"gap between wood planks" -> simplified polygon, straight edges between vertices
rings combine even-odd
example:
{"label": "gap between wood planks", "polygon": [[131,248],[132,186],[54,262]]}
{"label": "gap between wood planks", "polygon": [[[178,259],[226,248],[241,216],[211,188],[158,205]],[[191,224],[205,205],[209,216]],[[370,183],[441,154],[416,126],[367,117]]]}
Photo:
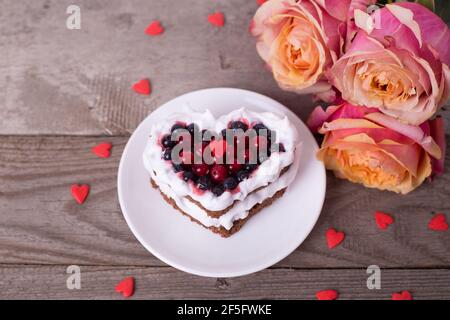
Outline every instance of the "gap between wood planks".
{"label": "gap between wood planks", "polygon": [[[134,265],[118,264],[114,265],[108,264],[81,264],[77,263],[69,264],[37,264],[29,263],[31,264],[23,263],[19,264],[15,263],[0,263],[0,268],[5,267],[11,268],[18,267],[16,268],[25,267],[38,268],[61,267],[66,267],[70,265],[76,265],[80,267],[95,268],[102,268],[106,267],[118,269],[158,269],[172,269],[175,271],[190,274],[168,265]],[[256,274],[264,271],[265,270],[282,270],[305,271],[324,271],[337,270],[335,271],[344,270],[367,270],[367,267],[328,267],[330,268],[322,267],[299,267],[277,266],[275,265],[248,275]],[[381,270],[397,270],[401,271],[416,270],[450,270],[450,267],[431,266],[427,267],[380,267]],[[214,278],[222,278],[220,277],[211,277]]]}
{"label": "gap between wood planks", "polygon": [[210,278],[191,275],[169,267],[141,268],[85,266],[80,266],[81,286],[80,290],[68,290],[67,281],[70,275],[65,266],[6,266],[0,268],[0,297],[5,299],[32,298],[49,299],[53,298],[68,299],[85,299],[89,298],[124,299],[114,291],[115,285],[125,277],[132,276],[136,279],[136,290],[133,299],[288,299],[314,299],[317,291],[327,289],[336,289],[339,293],[339,299],[390,299],[392,293],[407,290],[412,292],[414,299],[450,299],[450,273],[448,269],[420,270],[381,269],[381,287],[377,290],[368,290],[367,281],[369,276],[364,269],[336,269],[296,270],[288,268],[278,269],[268,269],[246,276],[234,278]]}
{"label": "gap between wood planks", "polygon": [[[0,207],[3,211],[0,217],[0,232],[2,244],[0,248],[0,261],[7,264],[58,265],[82,264],[87,265],[129,265],[162,267],[162,263],[146,251],[133,236],[124,220],[117,202],[116,181],[117,169],[122,151],[127,141],[128,136],[26,136],[9,136],[0,136]],[[277,264],[275,268],[297,268],[305,270],[311,268],[359,268],[375,264],[392,268],[446,268],[450,266],[449,243],[449,233],[438,233],[429,231],[426,225],[433,211],[449,212],[448,197],[450,182],[448,174],[440,177],[432,184],[427,183],[406,197],[370,189],[335,178],[329,173],[327,197],[322,213],[315,228],[299,249]],[[75,204],[69,193],[71,183],[92,183],[92,192],[83,207]],[[331,226],[346,232],[347,238],[339,248],[329,250],[326,246],[324,233]],[[396,223],[386,231],[378,231],[373,218],[374,210],[385,210],[396,215]],[[108,159],[98,159],[89,149],[105,139],[113,143],[112,156]]]}

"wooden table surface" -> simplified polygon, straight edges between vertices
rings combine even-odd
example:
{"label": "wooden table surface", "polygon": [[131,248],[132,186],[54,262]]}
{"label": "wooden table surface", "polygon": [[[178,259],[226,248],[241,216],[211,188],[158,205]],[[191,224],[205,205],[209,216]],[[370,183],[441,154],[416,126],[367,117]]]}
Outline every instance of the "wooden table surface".
{"label": "wooden table surface", "polygon": [[[138,287],[133,298],[245,298],[249,299],[286,298],[313,299],[316,291],[330,288],[338,290],[342,299],[389,299],[392,292],[410,289],[415,299],[450,298],[450,232],[431,232],[426,226],[433,212],[443,212],[450,218],[450,174],[446,174],[406,196],[372,190],[328,176],[327,196],[319,221],[307,240],[287,258],[269,269],[244,277],[220,279],[198,277],[178,271],[164,264],[145,250],[134,237],[124,220],[117,200],[116,177],[120,156],[131,133],[147,114],[168,100],[192,90],[210,87],[234,87],[248,89],[265,94],[283,103],[305,121],[314,104],[309,97],[299,96],[280,90],[256,54],[254,39],[246,31],[257,6],[254,0],[194,0],[176,1],[138,0],[65,0],[13,1],[0,0],[0,298],[65,298],[72,299],[123,298],[113,291],[115,284],[126,276],[135,276]],[[81,7],[81,30],[67,30],[66,25],[66,7],[74,2]],[[81,207],[71,198],[70,187],[74,183],[89,183],[92,189],[88,200]],[[331,226],[346,232],[346,239],[342,245],[332,250],[327,248],[324,233]],[[81,269],[81,290],[66,289],[66,267],[77,264]],[[394,213],[396,223],[385,231],[379,231],[374,222],[375,209]],[[378,265],[381,269],[381,290],[369,290],[366,285],[368,265]],[[130,89],[131,83],[144,77],[151,77],[153,88],[151,96],[139,96]],[[114,146],[110,159],[98,159],[89,150],[101,141],[111,141]],[[143,32],[152,19],[160,19],[166,30],[162,36],[150,38]],[[207,15],[220,10],[226,15],[226,26],[220,29],[208,25]],[[449,111],[441,111],[442,116],[449,120]]]}

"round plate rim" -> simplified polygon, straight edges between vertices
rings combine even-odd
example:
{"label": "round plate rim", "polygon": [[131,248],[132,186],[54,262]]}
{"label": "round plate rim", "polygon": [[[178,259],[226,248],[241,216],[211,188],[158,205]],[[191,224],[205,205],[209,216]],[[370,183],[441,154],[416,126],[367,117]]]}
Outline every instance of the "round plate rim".
{"label": "round plate rim", "polygon": [[[140,123],[129,138],[122,153],[119,165],[117,179],[117,189],[120,208],[127,224],[135,237],[150,253],[163,262],[179,270],[187,273],[205,277],[238,277],[248,275],[266,269],[282,260],[291,254],[297,248],[302,244],[309,235],[316,224],[323,208],[326,194],[326,171],[323,163],[320,167],[323,178],[323,193],[320,202],[319,209],[308,231],[287,249],[281,254],[270,261],[248,269],[237,272],[210,272],[202,270],[198,270],[175,263],[153,248],[136,230],[124,205],[122,186],[121,182],[124,163],[125,158],[134,136],[149,118],[158,114],[158,111],[175,100],[184,98],[189,95],[205,93],[211,91],[233,91],[237,94],[245,94],[268,100],[272,103],[277,104],[283,112],[288,114],[292,117],[297,118],[306,128],[306,124],[293,112],[288,108],[279,102],[265,95],[252,91],[243,89],[228,87],[215,87],[211,88],[201,89],[188,92],[178,96],[164,103],[145,117]],[[318,150],[319,146],[311,132],[307,130],[308,134],[312,140],[315,149]]]}

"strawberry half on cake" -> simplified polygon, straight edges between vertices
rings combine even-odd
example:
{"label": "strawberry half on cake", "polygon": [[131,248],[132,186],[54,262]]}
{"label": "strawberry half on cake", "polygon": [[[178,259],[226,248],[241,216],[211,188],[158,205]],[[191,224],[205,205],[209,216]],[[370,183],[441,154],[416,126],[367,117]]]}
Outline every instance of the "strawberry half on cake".
{"label": "strawberry half on cake", "polygon": [[165,200],[176,209],[193,221],[224,237],[228,237],[240,230],[248,219],[281,197],[295,177],[299,166],[299,139],[298,132],[287,117],[268,112],[255,112],[242,108],[215,119],[210,111],[199,112],[186,107],[183,111],[170,115],[166,121],[155,124],[151,129],[150,137],[144,152],[144,164],[150,175],[152,186],[158,189]]}

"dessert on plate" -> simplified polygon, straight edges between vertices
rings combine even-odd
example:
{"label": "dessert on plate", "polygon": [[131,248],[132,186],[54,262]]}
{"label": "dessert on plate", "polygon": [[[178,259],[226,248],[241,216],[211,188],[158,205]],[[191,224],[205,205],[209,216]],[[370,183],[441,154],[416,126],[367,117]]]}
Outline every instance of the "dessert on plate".
{"label": "dessert on plate", "polygon": [[160,191],[163,198],[176,209],[193,221],[224,237],[228,237],[240,230],[250,218],[281,197],[295,177],[298,170],[300,149],[298,133],[287,117],[268,112],[255,112],[242,108],[217,118],[209,111],[196,111],[186,106],[183,110],[152,126],[149,139],[143,155],[145,167],[149,173],[151,185]]}

